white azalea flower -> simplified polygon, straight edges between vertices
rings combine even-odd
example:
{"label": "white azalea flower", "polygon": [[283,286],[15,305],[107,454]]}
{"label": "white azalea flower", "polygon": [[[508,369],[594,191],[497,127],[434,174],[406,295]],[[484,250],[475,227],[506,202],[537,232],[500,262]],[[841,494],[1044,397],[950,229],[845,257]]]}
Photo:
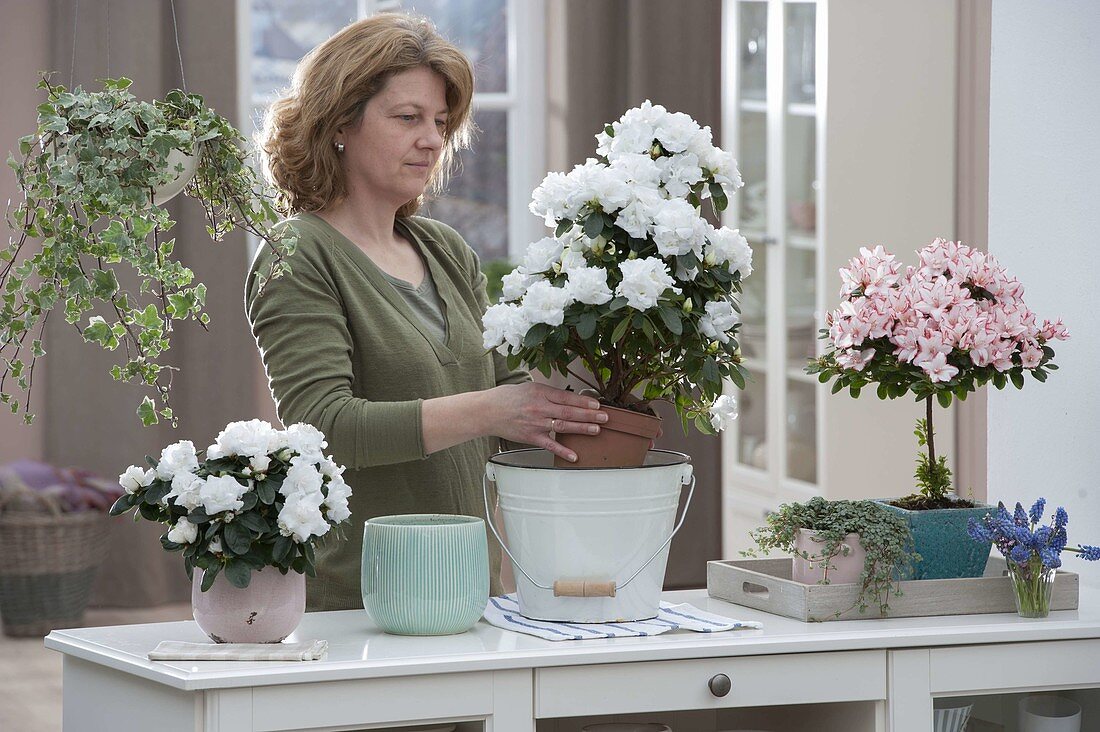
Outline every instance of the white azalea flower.
{"label": "white azalea flower", "polygon": [[667,113],[655,129],[655,136],[666,152],[677,153],[684,152],[700,130],[699,124],[684,112]]}
{"label": "white azalea flower", "polygon": [[323,459],[322,450],[329,445],[325,439],[323,433],[315,427],[307,423],[296,423],[287,428],[286,432],[287,446],[292,450],[302,456],[308,458],[315,463]]}
{"label": "white azalea flower", "polygon": [[193,473],[198,470],[198,462],[196,453],[193,443],[185,440],[169,445],[162,450],[156,470],[157,475],[161,480],[170,481],[180,472]]}
{"label": "white azalea flower", "polygon": [[625,181],[637,187],[651,188],[655,191],[661,181],[661,167],[648,154],[628,152],[619,154],[610,164],[610,169],[617,174]]}
{"label": "white azalea flower", "polygon": [[572,246],[564,250],[561,256],[560,271],[567,274],[576,269],[587,266],[587,261],[582,250],[573,249]]}
{"label": "white azalea flower", "polygon": [[732,153],[728,152],[717,147],[712,147],[708,154],[701,156],[701,162],[703,167],[711,171],[715,182],[719,184],[728,196],[744,185],[737,167],[737,162]]}
{"label": "white azalea flower", "polygon": [[320,462],[319,469],[323,475],[332,479],[338,478],[342,475],[346,468],[337,464],[335,461],[328,457],[326,457]]}
{"label": "white azalea flower", "polygon": [[611,168],[600,164],[588,168],[584,181],[587,191],[586,200],[598,202],[603,211],[610,214],[626,206],[632,199],[631,187],[625,177],[623,171]]}
{"label": "white azalea flower", "polygon": [[693,186],[703,179],[703,172],[700,166],[698,157],[693,153],[686,153],[660,158],[656,163],[660,171],[660,179],[670,196],[682,198],[687,196]]}
{"label": "white azalea flower", "polygon": [[501,303],[488,307],[482,318],[484,331],[483,336],[483,348],[488,349],[496,349],[505,356],[511,351],[519,350],[531,324],[528,320],[526,312],[521,305],[514,303]]}
{"label": "white azalea flower", "polygon": [[661,259],[649,257],[644,259],[626,260],[619,264],[622,280],[616,290],[615,294],[626,298],[630,307],[643,311],[655,306],[660,296],[669,288],[678,293],[679,289],[675,287],[666,265]]}
{"label": "white azalea flower", "polygon": [[278,515],[277,524],[282,535],[292,537],[297,543],[307,542],[311,536],[322,536],[328,532],[331,527],[324,517],[320,509],[324,498],[320,492],[309,492],[307,493],[293,493],[287,497],[285,502]]}
{"label": "white azalea flower", "polygon": [[717,431],[722,431],[738,418],[738,409],[735,397],[731,395],[723,395],[718,397],[709,409],[711,416],[711,426]]}
{"label": "white azalea flower", "polygon": [[641,239],[649,236],[656,212],[661,209],[665,201],[656,190],[647,188],[635,189],[633,200],[617,214],[616,224],[632,237]]}
{"label": "white azalea flower", "polygon": [[701,257],[705,243],[706,222],[699,215],[695,208],[683,199],[670,199],[663,202],[654,215],[653,236],[660,254],[666,257],[694,252]]}
{"label": "white azalea flower", "polygon": [[294,458],[285,478],[278,491],[283,495],[288,496],[294,493],[319,492],[323,482],[323,474],[316,469],[313,465],[303,460],[299,462],[299,458]]}
{"label": "white azalea flower", "polygon": [[554,326],[560,326],[564,319],[564,310],[572,301],[568,289],[561,287],[556,287],[546,280],[542,280],[533,284],[528,290],[524,297],[521,307],[527,321],[532,324],[543,323]]}
{"label": "white azalea flower", "polygon": [[186,518],[180,518],[167,534],[168,541],[178,544],[189,544],[195,541],[198,534],[198,527]]}
{"label": "white azalea flower", "polygon": [[557,220],[575,218],[584,202],[576,194],[575,186],[564,173],[553,172],[548,174],[532,195],[532,201],[529,206],[529,210],[537,216],[543,217],[547,226],[554,227]]}
{"label": "white azalea flower", "polygon": [[171,489],[165,496],[162,502],[166,504],[168,498],[175,498],[175,505],[180,506],[190,511],[202,505],[201,490],[206,481],[191,473],[181,472],[175,475],[171,482]]}
{"label": "white azalea flower", "polygon": [[232,476],[210,476],[203,482],[199,489],[200,498],[206,514],[210,516],[226,511],[235,511],[243,508],[242,494],[247,490],[247,486],[241,484]]}
{"label": "white azalea flower", "polygon": [[220,432],[216,439],[216,443],[220,448],[221,455],[234,455],[250,457],[267,455],[271,434],[275,431],[269,423],[263,420],[255,420],[231,422]]}
{"label": "white azalea flower", "polygon": [[705,250],[709,262],[712,258],[715,263],[728,265],[728,269],[732,272],[740,271],[742,278],[746,277],[752,273],[752,250],[744,236],[740,234],[739,230],[724,227],[717,229],[708,226],[707,238],[710,244]]}
{"label": "white azalea flower", "polygon": [[721,343],[726,343],[729,339],[729,331],[740,322],[740,317],[730,302],[724,300],[720,301],[710,301],[705,304],[705,313],[700,317],[699,326],[700,331],[706,336],[717,340]]}
{"label": "white azalea flower", "polygon": [[267,454],[263,455],[250,457],[250,465],[252,472],[266,472],[270,466],[271,458]]}
{"label": "white azalea flower", "polygon": [[126,471],[119,476],[119,484],[125,490],[127,494],[134,494],[141,488],[148,487],[156,477],[156,473],[151,469],[145,470],[137,466],[132,465],[126,469]]}
{"label": "white azalea flower", "polygon": [[569,270],[566,289],[573,300],[590,305],[599,305],[607,302],[612,299],[613,295],[607,283],[607,271],[600,267],[579,267]]}
{"label": "white azalea flower", "polygon": [[324,501],[324,505],[327,510],[327,519],[335,523],[339,523],[349,518],[351,514],[348,504],[348,500],[351,495],[351,488],[338,476],[327,485],[327,495]]}
{"label": "white azalea flower", "polygon": [[224,550],[221,542],[220,537],[215,537],[208,543],[208,550],[213,553],[222,553]]}
{"label": "white azalea flower", "polygon": [[523,272],[535,275],[549,271],[555,262],[559,262],[565,243],[560,239],[553,237],[544,237],[543,239],[528,245],[524,258],[520,266]]}
{"label": "white azalea flower", "polygon": [[536,281],[543,278],[538,274],[527,273],[522,268],[518,268],[502,277],[503,299],[506,301],[516,301],[523,297],[528,287]]}

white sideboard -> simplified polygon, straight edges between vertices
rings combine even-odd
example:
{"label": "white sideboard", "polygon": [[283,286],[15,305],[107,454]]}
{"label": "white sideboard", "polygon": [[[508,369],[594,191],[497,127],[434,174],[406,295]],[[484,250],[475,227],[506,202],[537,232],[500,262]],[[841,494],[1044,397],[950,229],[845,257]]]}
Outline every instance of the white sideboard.
{"label": "white sideboard", "polygon": [[[934,699],[964,695],[977,698],[975,710],[1006,717],[1006,732],[1015,730],[1009,710],[1017,693],[1038,690],[1083,690],[1087,713],[1100,715],[1100,592],[1083,588],[1080,611],[1061,611],[1039,621],[1008,615],[954,616],[807,624],[726,603],[696,591],[666,593],[665,599],[740,619],[764,621],[764,629],[712,634],[673,631],[656,637],[553,642],[503,631],[481,622],[469,633],[444,637],[398,637],[379,632],[362,611],[309,613],[291,640],[328,639],[328,660],[296,663],[150,662],[145,655],[162,640],[204,641],[194,622],[182,622],[53,631],[44,644],[64,654],[64,732],[102,732],[128,729],[167,732],[273,732],[383,729],[441,721],[456,722],[461,732],[578,732],[585,723],[626,719],[663,721],[679,732],[708,732],[747,727],[788,732],[932,732]],[[730,691],[722,697],[711,691],[711,680],[723,675],[730,680]],[[1083,728],[1100,730],[1100,716],[1094,716]]]}

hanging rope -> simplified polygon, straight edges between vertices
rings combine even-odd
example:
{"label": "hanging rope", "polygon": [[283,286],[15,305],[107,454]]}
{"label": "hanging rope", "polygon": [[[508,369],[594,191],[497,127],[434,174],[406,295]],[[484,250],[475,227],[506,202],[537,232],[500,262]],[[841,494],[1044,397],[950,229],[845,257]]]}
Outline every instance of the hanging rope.
{"label": "hanging rope", "polygon": [[74,80],[75,59],[77,36],[77,32],[79,13],[79,0],[75,0],[73,22],[73,35],[71,59],[69,87],[72,88]]}
{"label": "hanging rope", "polygon": [[184,68],[179,38],[178,28],[175,9],[174,0],[170,0],[176,49],[179,62],[182,86],[185,93],[187,92],[187,84],[184,72]]}
{"label": "hanging rope", "polygon": [[106,0],[106,26],[107,32],[106,55],[106,74],[107,78],[111,78],[110,55],[111,39],[110,0]]}

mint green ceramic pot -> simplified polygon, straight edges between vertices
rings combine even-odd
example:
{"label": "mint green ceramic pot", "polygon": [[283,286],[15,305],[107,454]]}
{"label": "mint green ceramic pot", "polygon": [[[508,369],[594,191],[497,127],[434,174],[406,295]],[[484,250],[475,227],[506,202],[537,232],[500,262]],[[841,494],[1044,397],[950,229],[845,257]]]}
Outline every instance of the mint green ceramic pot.
{"label": "mint green ceramic pot", "polygon": [[385,632],[403,635],[443,635],[461,633],[471,628],[483,614],[489,595],[489,577],[486,529],[482,519],[468,516],[435,514],[410,514],[372,518],[365,522],[361,585],[364,608],[375,623]]}

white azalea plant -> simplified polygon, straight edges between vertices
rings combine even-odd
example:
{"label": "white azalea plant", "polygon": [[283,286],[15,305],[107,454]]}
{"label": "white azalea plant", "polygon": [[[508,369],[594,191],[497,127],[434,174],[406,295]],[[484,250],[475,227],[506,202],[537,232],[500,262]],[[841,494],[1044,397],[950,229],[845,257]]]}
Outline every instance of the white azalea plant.
{"label": "white azalea plant", "polygon": [[137,507],[135,515],[170,527],[160,540],[167,551],[182,551],[189,579],[196,567],[204,570],[201,589],[206,592],[221,571],[236,588],[248,587],[251,571],[273,566],[285,575],[290,570],[315,576],[314,542],[351,517],[348,502],[352,490],[341,477],[344,469],[322,453],[327,444],[321,431],[302,422],[278,431],[264,420],[231,422],[207,449],[201,462],[192,441],[181,441],[163,448],[159,460],[146,456],[149,468],[130,466],[118,479],[125,492],[111,508],[110,515],[119,515]]}
{"label": "white azalea plant", "polygon": [[[504,277],[501,301],[487,309],[483,319],[485,347],[507,355],[513,368],[524,362],[544,373],[570,373],[593,388],[605,404],[647,412],[655,399],[673,402],[686,428],[691,419],[704,434],[720,430],[737,415],[735,398],[722,394],[724,377],[744,389],[746,372],[740,364],[737,336],[740,320],[738,301],[742,279],[751,273],[751,248],[737,230],[713,227],[701,214],[702,202],[709,198],[715,214],[725,209],[730,196],[743,184],[734,157],[712,144],[711,131],[688,116],[645,101],[597,134],[597,155],[566,174],[551,172],[534,192],[530,207],[555,233],[529,246],[521,264]],[[579,374],[572,366],[579,360],[590,374]]]}

